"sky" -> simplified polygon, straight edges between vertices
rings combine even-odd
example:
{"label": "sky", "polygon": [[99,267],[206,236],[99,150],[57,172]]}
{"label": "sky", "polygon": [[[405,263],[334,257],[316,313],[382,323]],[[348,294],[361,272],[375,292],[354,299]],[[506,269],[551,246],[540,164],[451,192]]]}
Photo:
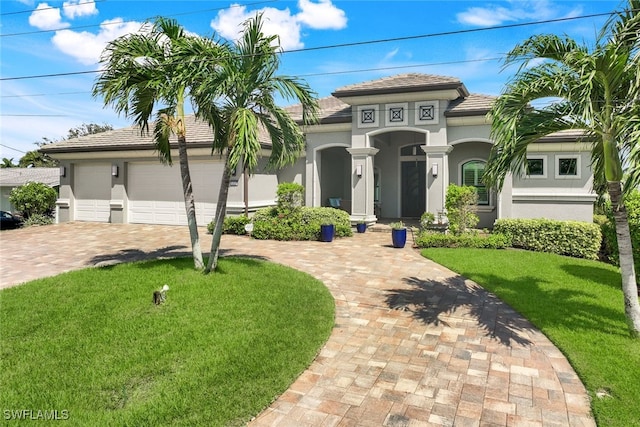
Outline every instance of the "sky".
{"label": "sky", "polygon": [[[15,164],[25,152],[37,149],[37,142],[62,140],[72,128],[91,123],[106,124],[119,128],[132,125],[132,120],[117,114],[99,98],[92,97],[91,92],[99,71],[99,58],[106,44],[118,37],[139,31],[143,24],[158,16],[176,19],[187,31],[203,36],[215,36],[232,41],[238,36],[242,22],[262,11],[265,19],[264,32],[279,35],[282,49],[280,73],[303,78],[321,98],[343,86],[403,73],[426,73],[459,78],[471,93],[499,95],[516,69],[503,67],[504,56],[518,43],[535,34],[564,34],[591,45],[607,17],[589,15],[609,13],[624,6],[620,1],[522,0],[493,1],[423,0],[406,1],[346,0],[284,0],[204,1],[69,0],[65,1],[0,0],[0,158],[13,158]],[[575,18],[549,23],[540,22],[564,18]],[[282,99],[282,106],[292,103]]]}

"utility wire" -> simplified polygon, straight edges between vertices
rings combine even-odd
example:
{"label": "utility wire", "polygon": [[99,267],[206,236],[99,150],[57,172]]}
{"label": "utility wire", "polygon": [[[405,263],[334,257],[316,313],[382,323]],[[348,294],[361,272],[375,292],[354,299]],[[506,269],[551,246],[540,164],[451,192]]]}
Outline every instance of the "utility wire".
{"label": "utility wire", "polygon": [[[110,25],[119,25],[127,23],[138,22],[133,20],[128,20],[126,21],[114,22],[68,27],[64,27],[53,29],[28,31],[16,33],[0,34],[0,37],[8,37],[28,35],[39,34],[59,31],[64,30],[72,30],[99,27]],[[227,7],[207,9],[166,15],[168,17],[182,16],[207,12],[224,10],[229,9],[246,6],[252,6],[267,3],[272,3],[280,0],[265,0],[256,2],[243,4],[233,4]],[[151,18],[146,18],[142,21],[147,21]],[[106,0],[99,0],[104,1]]]}
{"label": "utility wire", "polygon": [[26,154],[26,152],[18,149],[16,149],[7,145],[0,143],[0,146],[2,146],[4,147],[12,150],[15,151],[25,154]]}

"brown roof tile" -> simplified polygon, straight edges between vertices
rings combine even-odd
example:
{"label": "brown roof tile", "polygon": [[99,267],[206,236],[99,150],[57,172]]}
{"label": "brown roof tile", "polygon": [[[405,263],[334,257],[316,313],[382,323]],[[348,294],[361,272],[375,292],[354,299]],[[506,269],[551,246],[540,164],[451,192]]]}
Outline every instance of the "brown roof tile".
{"label": "brown roof tile", "polygon": [[496,98],[495,96],[476,94],[470,94],[466,97],[461,97],[450,102],[444,114],[447,117],[458,117],[476,115],[483,115],[487,114]]}
{"label": "brown roof tile", "polygon": [[407,74],[402,74],[350,85],[339,88],[331,94],[337,97],[356,96],[361,96],[378,94],[401,93],[446,89],[458,89],[464,97],[468,92],[464,85],[459,79],[454,77],[415,73],[409,73]]}

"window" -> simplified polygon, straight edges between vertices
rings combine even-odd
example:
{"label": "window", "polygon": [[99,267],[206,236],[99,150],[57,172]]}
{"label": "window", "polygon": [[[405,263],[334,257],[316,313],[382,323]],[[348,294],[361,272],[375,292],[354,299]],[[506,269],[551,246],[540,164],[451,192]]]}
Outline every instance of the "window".
{"label": "window", "polygon": [[476,160],[465,162],[462,166],[462,185],[475,187],[477,189],[478,197],[478,205],[489,205],[489,193],[486,187],[482,181],[482,176],[484,172],[486,164],[484,161]]}
{"label": "window", "polygon": [[546,156],[528,156],[527,161],[525,167],[525,173],[527,178],[547,178],[547,172],[546,168],[547,158]]}
{"label": "window", "polygon": [[575,179],[580,178],[580,157],[577,155],[557,155],[556,158],[556,170],[555,177],[559,179]]}

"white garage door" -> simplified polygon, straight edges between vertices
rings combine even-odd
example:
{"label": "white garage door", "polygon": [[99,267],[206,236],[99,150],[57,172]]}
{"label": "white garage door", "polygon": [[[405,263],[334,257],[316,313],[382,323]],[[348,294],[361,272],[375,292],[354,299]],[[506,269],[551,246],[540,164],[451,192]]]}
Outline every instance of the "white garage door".
{"label": "white garage door", "polygon": [[[166,166],[156,163],[130,163],[128,167],[128,184],[129,212],[128,223],[179,225],[186,225],[187,223],[179,164],[176,160],[173,166]],[[203,162],[189,161],[190,171],[196,203],[196,217],[199,226],[205,226],[214,218],[220,179],[222,174],[223,166],[222,162]]]}
{"label": "white garage door", "polygon": [[89,164],[78,164],[74,166],[74,185],[75,207],[75,221],[110,222],[111,175],[110,170],[110,164],[106,163],[91,163]]}

